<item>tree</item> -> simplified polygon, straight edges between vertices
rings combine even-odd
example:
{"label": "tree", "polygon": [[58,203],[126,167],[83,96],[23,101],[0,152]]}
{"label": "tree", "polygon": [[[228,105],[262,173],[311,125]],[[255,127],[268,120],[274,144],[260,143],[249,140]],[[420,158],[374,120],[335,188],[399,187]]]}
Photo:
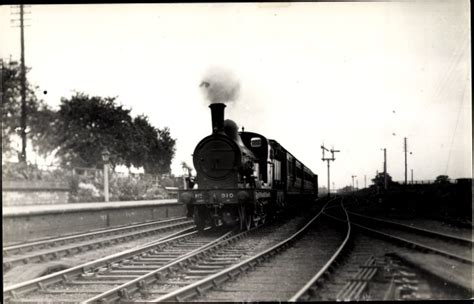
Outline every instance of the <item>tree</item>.
{"label": "tree", "polygon": [[[383,172],[379,172],[372,181],[375,185],[382,187],[384,187],[385,183],[385,179],[384,174]],[[387,178],[388,184],[393,184],[392,178],[387,172]]]}
{"label": "tree", "polygon": [[114,102],[115,98],[109,97],[104,98],[95,96],[91,97],[82,93],[77,93],[69,99],[62,98],[59,111],[56,113],[56,117],[53,129],[55,134],[52,144],[58,148],[56,154],[60,159],[62,164],[69,166],[93,167],[102,162],[101,157],[102,152],[106,147],[111,153],[110,161],[113,166],[124,163],[129,147],[130,132],[132,128],[132,121],[129,114],[130,110],[122,108],[124,106],[117,106]]}
{"label": "tree", "polygon": [[449,178],[447,175],[440,175],[436,177],[435,182],[435,183],[440,184],[445,184],[450,183]]}
{"label": "tree", "polygon": [[[4,63],[2,59],[1,74],[2,114],[2,156],[9,157],[17,155],[20,162],[20,152],[13,144],[15,138],[19,138],[21,130],[21,86],[20,67],[17,62]],[[50,128],[50,124],[52,120],[52,111],[43,101],[38,99],[35,93],[36,88],[27,81],[26,87],[27,137],[36,148],[44,153],[48,153],[47,145],[43,145],[47,140],[45,135]]]}
{"label": "tree", "polygon": [[146,173],[166,173],[170,171],[170,166],[175,150],[175,140],[171,138],[169,129],[165,128],[161,130],[154,127],[149,123],[146,116],[139,116],[134,119],[130,116],[130,110],[116,104],[114,96],[104,98],[96,96],[91,97],[83,93],[77,93],[68,99],[63,98],[52,127],[54,131],[52,146],[58,147],[56,154],[61,160],[63,165],[85,167],[94,167],[102,163],[101,156],[103,149],[107,148],[111,154],[110,161],[113,167],[117,165],[144,167]]}
{"label": "tree", "polygon": [[175,154],[175,148],[176,140],[172,138],[170,132],[169,128],[165,127],[162,129],[157,129],[158,133],[158,144],[154,152],[159,154],[153,154],[158,156],[158,172],[165,173],[171,173],[171,162]]}

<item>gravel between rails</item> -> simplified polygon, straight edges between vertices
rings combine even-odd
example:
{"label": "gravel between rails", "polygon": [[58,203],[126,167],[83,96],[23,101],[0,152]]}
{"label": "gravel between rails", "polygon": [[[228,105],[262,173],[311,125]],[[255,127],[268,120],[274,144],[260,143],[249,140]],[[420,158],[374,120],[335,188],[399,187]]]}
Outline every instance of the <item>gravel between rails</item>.
{"label": "gravel between rails", "polygon": [[376,203],[370,202],[360,202],[350,205],[349,203],[347,206],[348,211],[351,211],[386,220],[388,220],[411,226],[418,228],[422,228],[432,230],[434,231],[468,239],[473,239],[473,229],[459,223],[460,225],[453,224],[452,221],[447,221],[423,218],[416,218],[406,212],[402,213],[399,212],[395,213],[389,210],[383,209]]}
{"label": "gravel between rails", "polygon": [[[150,254],[164,257],[155,259],[161,261],[149,261],[149,255],[137,254],[122,259],[105,266],[95,267],[82,274],[72,276],[66,281],[50,285],[42,289],[36,291],[21,295],[20,300],[14,300],[13,303],[30,302],[39,303],[46,302],[53,302],[60,303],[70,301],[80,302],[118,286],[143,274],[143,268],[146,268],[144,272],[150,272],[163,266],[168,262],[177,258],[220,237],[224,233],[221,231],[210,231],[189,237],[176,243],[168,245],[161,249],[156,248],[147,250]],[[136,273],[127,271],[131,269],[137,269]]]}
{"label": "gravel between rails", "polygon": [[[88,294],[83,294],[79,296],[77,295],[78,287],[73,284],[64,289],[59,286],[61,285],[48,287],[46,291],[22,296],[22,300],[37,302],[51,302],[73,301],[77,302],[82,301],[104,291],[109,289],[114,286],[120,285],[128,280],[134,279],[130,276],[129,278],[123,277],[117,280],[118,285],[110,282],[104,285],[97,282],[97,284],[90,284],[86,287],[82,286],[80,288],[81,292],[88,292]],[[302,214],[292,219],[288,219],[278,223],[272,223],[259,229],[252,237],[253,241],[245,251],[246,254],[250,254],[254,250],[259,251],[280,241],[288,235],[295,232],[306,222],[307,214]],[[271,237],[262,238],[261,234],[266,230]]]}
{"label": "gravel between rails", "polygon": [[164,237],[182,229],[183,228],[176,228],[175,230],[165,231],[157,233],[154,235],[136,239],[106,247],[99,248],[92,250],[87,250],[73,256],[64,257],[59,261],[47,261],[39,263],[19,265],[4,274],[3,278],[4,286],[12,285],[31,280],[35,278],[49,274],[53,272],[66,269],[75,266],[123,251],[137,247]]}
{"label": "gravel between rails", "polygon": [[370,228],[371,227],[379,231],[409,240],[415,242],[458,255],[467,259],[472,259],[472,247],[464,246],[458,244],[453,242],[448,242],[444,240],[429,236],[422,235],[416,232],[407,231],[402,229],[398,229],[394,227],[385,227],[380,224],[371,222],[360,218],[356,217],[352,219],[354,223],[359,223]]}
{"label": "gravel between rails", "polygon": [[[419,265],[427,269],[433,269],[443,267],[451,276],[470,281],[472,269],[462,268],[462,263],[431,254],[421,254],[409,249],[395,245],[389,242],[370,237],[358,232],[354,237],[350,254],[344,259],[340,263],[326,280],[321,285],[310,301],[343,301],[348,299],[336,298],[343,288],[357,273],[366,260],[372,256],[375,257],[381,267],[373,280],[369,282],[368,289],[361,300],[374,301],[387,300],[386,296],[390,286],[390,275],[389,271],[391,262],[389,257],[395,253],[406,257],[421,257],[428,262],[424,265]],[[417,281],[418,290],[416,296],[413,300],[428,300],[437,299],[454,300],[465,299],[469,297],[465,290],[461,290],[451,285],[443,279],[425,275],[426,271],[414,266],[406,265],[409,272],[416,274],[415,280]]]}
{"label": "gravel between rails", "polygon": [[[4,269],[10,269],[22,264],[44,262],[54,260],[59,260],[64,257],[74,255],[86,251],[90,251],[98,248],[110,246],[114,244],[125,242],[151,235],[155,235],[163,231],[176,229],[177,226],[184,227],[191,227],[193,224],[192,220],[184,218],[177,220],[171,220],[156,222],[151,224],[137,225],[131,225],[129,229],[125,228],[118,229],[110,229],[111,233],[104,231],[98,234],[94,233],[88,234],[88,237],[80,238],[75,237],[70,240],[67,238],[60,244],[56,242],[49,242],[41,247],[38,243],[36,246],[28,246],[21,250],[7,250],[11,253],[3,257],[3,263]],[[4,247],[4,254],[6,252]]]}
{"label": "gravel between rails", "polygon": [[[233,244],[229,245],[219,253],[208,257],[209,262],[205,259],[186,269],[175,274],[167,276],[166,279],[159,283],[148,287],[145,293],[139,294],[135,294],[132,299],[134,301],[145,301],[153,299],[159,296],[173,291],[181,287],[192,283],[203,278],[202,275],[197,274],[202,267],[212,267],[211,264],[215,263],[215,259],[232,259],[231,265],[227,264],[226,268],[234,265],[280,242],[293,234],[306,224],[310,217],[311,212],[305,214],[299,215],[294,218],[272,223],[267,226],[262,227]],[[211,268],[209,271],[213,271]]]}
{"label": "gravel between rails", "polygon": [[303,236],[293,246],[273,257],[267,261],[233,280],[211,291],[200,297],[189,300],[191,301],[282,301],[286,301],[292,297],[305,283],[311,279],[314,275],[327,261],[337,249],[345,237],[345,233],[341,233],[330,220],[323,216],[320,221],[314,224],[310,231]]}

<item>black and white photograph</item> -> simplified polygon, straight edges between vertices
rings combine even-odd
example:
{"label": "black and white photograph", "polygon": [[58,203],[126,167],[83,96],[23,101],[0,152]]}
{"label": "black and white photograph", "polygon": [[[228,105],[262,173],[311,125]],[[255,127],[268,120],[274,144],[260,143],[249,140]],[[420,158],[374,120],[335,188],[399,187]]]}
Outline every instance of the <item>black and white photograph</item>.
{"label": "black and white photograph", "polygon": [[0,6],[0,96],[2,107],[2,187],[3,303],[80,303],[235,302],[449,301],[474,299],[473,246],[471,2],[467,0],[348,1],[213,3],[4,4]]}

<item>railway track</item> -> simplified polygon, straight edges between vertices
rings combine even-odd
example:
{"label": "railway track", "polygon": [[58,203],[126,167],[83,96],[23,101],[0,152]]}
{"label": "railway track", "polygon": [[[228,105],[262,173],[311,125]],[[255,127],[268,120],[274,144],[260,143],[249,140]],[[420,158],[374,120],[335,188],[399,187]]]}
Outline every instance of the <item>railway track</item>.
{"label": "railway track", "polygon": [[277,225],[271,224],[232,236],[228,234],[218,239],[214,238],[215,242],[196,248],[198,244],[196,240],[188,243],[179,237],[173,238],[182,240],[172,246],[166,246],[162,243],[144,247],[137,251],[123,253],[76,267],[72,269],[6,288],[3,295],[7,303],[27,303],[48,302],[75,303],[79,302],[90,303],[103,301],[112,302],[142,301],[163,294],[163,289],[175,289],[210,275],[235,264],[274,244],[289,234],[293,233],[302,226],[301,222],[307,218],[307,213]]}
{"label": "railway track", "polygon": [[471,265],[473,264],[472,255],[472,247],[473,243],[472,239],[468,239],[442,233],[427,229],[424,229],[406,225],[395,222],[367,216],[352,212],[348,212],[352,219],[353,225],[368,232],[380,237],[386,238],[409,247],[414,248],[423,252],[429,252],[438,254]]}
{"label": "railway track", "polygon": [[[213,235],[213,241],[201,239],[195,233],[148,245],[135,252],[121,253],[107,260],[97,261],[77,267],[69,273],[64,271],[52,276],[46,276],[46,280],[35,280],[7,288],[3,294],[7,303],[68,302],[74,303],[117,302],[125,303],[171,301],[259,301],[264,300],[295,301],[401,299],[415,299],[420,277],[401,261],[387,253],[400,251],[399,243],[404,244],[405,251],[426,250],[454,258],[460,263],[466,263],[472,267],[472,261],[459,259],[448,252],[441,252],[426,245],[396,237],[397,245],[375,240],[371,237],[374,233],[393,242],[393,236],[387,236],[389,232],[373,232],[382,223],[370,224],[371,219],[360,220],[366,216],[346,212],[342,203],[331,201],[300,230],[301,225],[292,224],[296,232],[290,234],[282,228],[280,234],[274,234],[279,226],[260,227],[244,233]],[[429,240],[450,237],[434,235],[425,231],[417,231]],[[411,226],[400,228],[407,233],[413,233]],[[462,246],[466,240],[449,240]]]}
{"label": "railway track", "polygon": [[[321,271],[298,293],[289,301],[345,301],[378,300],[460,299],[468,297],[471,293],[470,288],[466,288],[466,284],[459,284],[450,280],[448,287],[445,278],[436,277],[431,273],[419,270],[416,265],[400,260],[395,252],[413,252],[413,248],[424,251],[428,250],[426,245],[420,245],[408,240],[397,240],[396,244],[393,244],[393,236],[389,236],[385,233],[378,235],[383,237],[383,240],[377,241],[364,233],[354,233],[352,238],[326,269]],[[325,214],[335,219],[348,222],[349,218],[344,219],[344,214],[335,214],[333,208],[326,208]],[[375,233],[370,229],[351,220],[349,225],[358,228],[358,232],[366,232]],[[461,263],[467,263],[472,266],[469,260],[458,259],[457,254],[446,254],[442,252],[443,256],[448,255]],[[445,235],[440,236],[422,230],[422,234],[432,235],[444,239],[450,237]],[[469,244],[468,240],[460,240],[456,238],[450,242]],[[439,252],[429,249],[430,252]],[[355,216],[348,212],[352,218]],[[412,227],[404,227],[405,230]],[[432,286],[428,286],[428,280]],[[437,284],[437,288],[431,290]],[[413,229],[419,233],[418,229]]]}
{"label": "railway track", "polygon": [[[458,219],[456,220],[451,217],[443,216],[431,216],[417,215],[413,213],[400,211],[393,214],[381,208],[380,204],[372,201],[366,198],[355,198],[353,206],[346,205],[349,212],[360,213],[384,220],[388,220],[402,224],[405,224],[419,228],[431,230],[433,231],[455,236],[460,236],[467,239],[472,239],[472,231],[474,227],[471,223],[464,222]],[[361,210],[367,211],[362,213]]]}
{"label": "railway track", "polygon": [[147,236],[150,236],[172,230],[194,227],[193,221],[184,217],[153,222],[97,231],[55,238],[45,239],[38,241],[13,245],[9,246],[3,248],[3,272],[7,271],[18,265],[48,261],[53,260],[58,260],[65,256],[69,256],[98,248],[109,246]]}
{"label": "railway track", "polygon": [[234,265],[215,273],[202,278],[175,290],[164,290],[163,294],[154,298],[140,299],[145,302],[176,301],[233,301],[238,300],[248,301],[271,300],[286,301],[320,270],[325,269],[340,252],[347,242],[350,234],[350,227],[345,224],[341,225],[333,222],[324,217],[321,210],[302,228],[283,241]]}
{"label": "railway track", "polygon": [[141,277],[144,273],[148,273],[194,252],[201,250],[211,245],[215,242],[229,237],[232,233],[219,230],[206,231],[201,233],[196,231],[188,232],[188,228],[166,237],[162,240],[137,248],[123,252],[94,261],[62,271],[13,286],[5,287],[3,296],[6,303],[34,303],[51,301],[64,303],[71,302],[76,303],[82,301],[134,279]]}
{"label": "railway track", "polygon": [[[184,286],[188,286],[194,283],[230,267],[274,244],[284,236],[298,229],[299,224],[304,217],[295,220],[291,220],[276,227],[271,225],[255,228],[249,231],[240,233],[234,236],[194,254],[187,256],[164,267],[128,283],[90,299],[84,303],[90,303],[99,301],[112,302],[118,301],[123,302],[146,302],[179,289]],[[137,281],[141,281],[140,286],[137,288]]]}

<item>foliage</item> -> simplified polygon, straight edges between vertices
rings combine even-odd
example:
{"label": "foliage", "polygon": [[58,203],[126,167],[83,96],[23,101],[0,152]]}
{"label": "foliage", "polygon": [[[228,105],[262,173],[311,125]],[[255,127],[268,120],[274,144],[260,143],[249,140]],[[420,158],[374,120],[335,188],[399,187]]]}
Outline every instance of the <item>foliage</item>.
{"label": "foliage", "polygon": [[168,127],[161,130],[150,125],[146,116],[139,116],[134,119],[131,118],[129,109],[115,103],[115,98],[111,97],[104,98],[96,96],[91,97],[83,93],[77,93],[68,100],[63,98],[52,129],[56,134],[52,143],[52,147],[59,147],[56,155],[60,158],[63,165],[82,167],[94,167],[102,162],[101,155],[103,150],[107,148],[111,154],[110,161],[112,167],[123,164],[129,167],[133,165],[137,167],[144,166],[145,172],[155,174],[169,172],[172,159],[175,152],[175,140],[171,138]]}
{"label": "foliage", "polygon": [[[7,163],[2,166],[2,180],[7,181],[40,181],[63,182],[69,185],[71,202],[97,202],[104,201],[104,187],[102,170],[93,170],[87,171],[83,174],[72,174],[71,170],[62,169],[50,170],[40,170],[37,166],[24,163]],[[117,174],[111,172],[109,176],[109,193],[111,201],[164,199],[169,197],[169,194],[164,187],[177,187],[181,179],[176,177],[143,175],[129,176],[124,176]]]}
{"label": "foliage", "polygon": [[[20,74],[21,69],[19,64],[15,62],[10,62],[6,64],[2,61],[1,77],[2,109],[2,156],[6,158],[17,155],[20,162],[20,152],[12,145],[14,136],[19,138],[21,134],[21,80]],[[27,124],[27,138],[31,140],[33,145],[39,151],[45,153],[49,151],[43,144],[48,140],[45,135],[51,128],[52,117],[53,113],[43,101],[38,99],[34,92],[37,87],[34,87],[26,80],[26,102]]]}
{"label": "foliage", "polygon": [[[379,172],[372,181],[376,186],[384,187],[385,181],[384,173],[383,172]],[[387,180],[389,185],[395,183],[392,181],[392,177],[387,172]]]}
{"label": "foliage", "polygon": [[441,184],[443,184],[450,183],[449,178],[447,175],[441,175],[437,176],[434,183]]}
{"label": "foliage", "polygon": [[60,159],[62,164],[67,166],[88,167],[93,167],[102,162],[102,158],[101,154],[106,146],[111,153],[111,162],[113,166],[118,163],[122,163],[121,155],[116,152],[127,150],[127,134],[130,129],[131,121],[129,114],[130,111],[114,105],[114,98],[90,97],[84,94],[78,93],[70,99],[61,99],[61,103],[59,111],[57,112],[53,130],[55,134],[52,145],[59,148],[56,154]]}
{"label": "foliage", "polygon": [[2,180],[11,181],[27,181],[25,180],[34,181],[64,181],[71,175],[70,171],[62,169],[51,170],[49,171],[41,170],[35,165],[24,163],[8,163],[8,162],[2,165]]}
{"label": "foliage", "polygon": [[133,132],[131,136],[131,147],[127,165],[132,164],[136,167],[143,166],[146,173],[154,174],[165,173],[169,173],[172,159],[173,159],[175,152],[175,146],[176,140],[171,137],[169,129],[165,127],[161,130],[154,127],[148,122],[148,118],[142,115],[137,117],[133,121]]}
{"label": "foliage", "polygon": [[[171,162],[174,156],[176,140],[172,138],[168,128],[159,129],[152,126],[146,116],[142,115],[133,119],[130,115],[131,110],[116,104],[114,97],[105,97],[89,96],[83,93],[77,93],[68,99],[62,98],[59,111],[53,111],[43,101],[38,99],[34,92],[35,88],[27,82],[26,96],[27,106],[27,137],[36,151],[43,155],[47,155],[53,152],[59,158],[62,165],[70,167],[95,167],[102,162],[101,153],[105,147],[110,151],[112,167],[119,164],[123,164],[127,166],[144,167],[146,173],[158,174],[170,172]],[[5,65],[2,60],[2,80],[1,85],[2,101],[2,157],[7,158],[17,155],[21,162],[20,153],[13,143],[15,138],[19,139],[21,114],[21,96],[20,66],[13,61]]]}
{"label": "foliage", "polygon": [[[137,200],[160,199],[168,198],[168,194],[161,182],[159,182],[155,179],[145,178],[141,176],[130,176],[110,175],[109,190],[110,201],[130,201]],[[72,180],[71,185],[71,200],[74,202],[98,202],[104,200],[103,188],[104,189],[102,176],[75,175]]]}

